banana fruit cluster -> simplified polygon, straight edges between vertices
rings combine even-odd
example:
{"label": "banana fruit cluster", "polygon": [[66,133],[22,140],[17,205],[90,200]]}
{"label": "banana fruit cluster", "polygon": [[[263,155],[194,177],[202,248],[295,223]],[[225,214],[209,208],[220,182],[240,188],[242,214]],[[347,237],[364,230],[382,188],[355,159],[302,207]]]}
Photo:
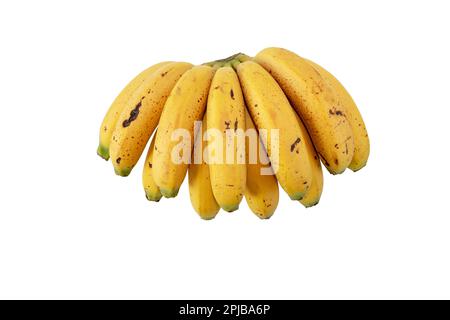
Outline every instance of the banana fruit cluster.
{"label": "banana fruit cluster", "polygon": [[283,48],[266,48],[253,57],[240,53],[227,58],[195,66],[185,62],[162,62],[150,67],[139,74],[121,91],[108,110],[100,128],[100,138],[97,154],[106,160],[111,159],[116,175],[128,176],[141,156],[151,137],[142,174],[143,189],[148,200],[155,201],[176,196],[187,173],[192,206],[202,219],[213,219],[221,209],[229,212],[236,211],[244,196],[250,209],[261,219],[271,218],[279,203],[279,184],[292,200],[297,200],[307,208],[319,203],[323,188],[322,163],[331,174],[341,174],[347,167],[356,172],[366,165],[370,149],[368,134],[362,117],[350,94],[334,76],[318,64]]}

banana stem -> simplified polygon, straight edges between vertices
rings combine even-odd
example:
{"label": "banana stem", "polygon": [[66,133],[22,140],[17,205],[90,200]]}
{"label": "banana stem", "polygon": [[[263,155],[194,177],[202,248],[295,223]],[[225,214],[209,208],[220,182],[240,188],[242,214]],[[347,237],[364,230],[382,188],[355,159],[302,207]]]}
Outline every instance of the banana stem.
{"label": "banana stem", "polygon": [[237,58],[240,62],[244,62],[252,59],[251,57],[243,53],[240,53],[237,57]]}
{"label": "banana stem", "polygon": [[207,65],[216,68],[222,67],[227,65],[233,67],[234,69],[236,65],[242,62],[252,59],[250,57],[245,54],[241,53],[237,53],[235,54],[230,56],[226,58],[203,63],[203,65]]}
{"label": "banana stem", "polygon": [[242,62],[238,60],[233,60],[231,63],[231,67],[235,70],[237,69],[237,65],[238,65]]}

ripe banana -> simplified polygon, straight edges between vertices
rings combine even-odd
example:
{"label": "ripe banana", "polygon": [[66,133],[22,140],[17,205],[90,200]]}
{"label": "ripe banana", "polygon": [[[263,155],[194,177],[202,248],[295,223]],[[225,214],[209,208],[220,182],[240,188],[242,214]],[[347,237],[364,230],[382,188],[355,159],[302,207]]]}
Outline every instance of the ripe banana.
{"label": "ripe banana", "polygon": [[158,123],[164,104],[170,92],[180,77],[193,66],[191,64],[182,62],[174,62],[163,66],[154,73],[149,76],[133,94],[128,101],[119,118],[112,136],[110,148],[110,152],[116,174],[123,176],[127,176],[139,159],[150,137]]}
{"label": "ripe banana", "polygon": [[[217,70],[212,81],[209,93],[207,108],[208,119],[207,124],[209,132],[214,129],[217,134],[214,140],[209,142],[209,146],[215,143],[214,150],[218,151],[222,155],[216,155],[217,159],[209,163],[211,183],[214,196],[221,208],[229,212],[237,210],[244,194],[246,176],[244,134],[245,128],[245,108],[244,101],[238,77],[235,72],[231,67],[222,67]],[[242,140],[237,137],[241,134]]]}
{"label": "ripe banana", "polygon": [[293,106],[304,122],[322,160],[327,169],[333,174],[342,173],[348,166],[352,160],[354,149],[353,134],[350,126],[345,108],[341,104],[333,91],[320,75],[306,60],[287,50],[279,48],[267,48],[257,54],[255,60],[270,72],[286,94]]}
{"label": "ripe banana", "polygon": [[109,151],[110,141],[118,119],[127,102],[132,95],[147,78],[163,66],[170,62],[161,62],[150,67],[143,71],[130,81],[115,99],[108,110],[104,118],[100,128],[99,141],[97,152],[98,155],[106,160],[110,158]]}
{"label": "ripe banana", "polygon": [[[159,123],[158,131],[156,137],[154,159],[154,179],[164,197],[175,197],[185,177],[191,154],[193,144],[194,122],[202,119],[205,110],[209,88],[214,73],[214,69],[208,66],[196,66],[185,73],[179,80],[171,92],[164,107]],[[186,132],[186,136],[177,136]],[[184,129],[183,133],[180,129]]]}
{"label": "ripe banana", "polygon": [[151,141],[144,165],[142,176],[142,181],[146,197],[150,201],[154,201],[158,202],[161,199],[162,195],[159,189],[154,180],[153,175],[153,157],[156,132]]}
{"label": "ripe banana", "polygon": [[296,115],[297,120],[299,124],[304,137],[305,137],[305,143],[307,151],[307,155],[308,161],[311,167],[312,175],[312,179],[311,184],[308,190],[302,199],[298,200],[306,207],[311,207],[319,203],[323,188],[323,175],[322,171],[321,162],[306,128],[298,115]]}
{"label": "ripe banana", "polygon": [[[266,168],[267,164],[269,161],[267,154],[261,141],[256,133],[257,144],[259,151],[257,155],[257,163],[250,163],[249,159],[250,150],[249,146],[250,140],[246,142],[247,168],[247,174],[245,196],[246,202],[253,213],[262,219],[267,219],[271,217],[277,208],[279,197],[278,183],[274,175],[261,174],[261,169]],[[246,113],[246,128],[256,132],[254,124],[247,110]],[[260,158],[262,156],[265,158]]]}
{"label": "ripe banana", "polygon": [[[201,163],[192,163],[189,165],[188,174],[189,189],[190,199],[193,207],[202,219],[209,220],[214,218],[220,210],[220,207],[215,198],[212,190],[210,176],[210,169],[207,163],[207,159],[203,158]],[[202,131],[196,136],[194,150],[197,148],[203,155],[202,138],[207,126],[207,117],[205,113],[202,125]]]}
{"label": "ripe banana", "polygon": [[335,91],[346,111],[347,118],[353,131],[354,149],[353,157],[348,167],[349,168],[354,171],[358,171],[366,165],[370,151],[370,144],[368,134],[362,117],[354,101],[351,96],[342,84],[329,72],[319,65],[311,61],[307,60],[320,74]]}
{"label": "ripe banana", "polygon": [[[311,184],[312,176],[311,168],[307,158],[307,152],[305,142],[305,138],[295,117],[295,113],[286,97],[280,87],[267,71],[258,64],[252,61],[247,61],[237,65],[237,70],[245,98],[248,109],[261,135],[261,129],[267,129],[267,140],[263,142],[267,151],[277,178],[281,186],[287,193],[291,199],[298,200],[303,197]],[[278,130],[279,138],[273,137],[272,129]],[[276,150],[272,150],[272,138],[275,142],[274,146],[278,146],[278,155]]]}

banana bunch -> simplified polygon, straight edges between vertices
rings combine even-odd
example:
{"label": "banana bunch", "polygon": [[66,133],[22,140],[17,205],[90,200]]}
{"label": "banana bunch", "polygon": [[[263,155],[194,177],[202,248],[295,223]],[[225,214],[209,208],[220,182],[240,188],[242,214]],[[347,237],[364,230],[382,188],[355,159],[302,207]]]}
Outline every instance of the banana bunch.
{"label": "banana bunch", "polygon": [[319,203],[323,188],[322,163],[331,174],[341,174],[347,167],[356,172],[366,165],[370,149],[368,134],[362,117],[355,103],[343,85],[323,67],[283,48],[266,48],[253,57],[240,53],[227,58],[195,66],[185,62],[161,62],[148,68],[131,80],[112,103],[100,127],[100,138],[97,154],[106,160],[110,158],[116,175],[128,176],[143,153],[148,141],[152,137],[146,156],[142,177],[143,188],[148,201],[176,197],[187,173],[192,206],[202,219],[213,219],[221,209],[230,212],[237,210],[244,196],[250,209],[261,219],[270,218],[277,208],[279,197],[278,183],[292,200],[297,200],[307,208]]}

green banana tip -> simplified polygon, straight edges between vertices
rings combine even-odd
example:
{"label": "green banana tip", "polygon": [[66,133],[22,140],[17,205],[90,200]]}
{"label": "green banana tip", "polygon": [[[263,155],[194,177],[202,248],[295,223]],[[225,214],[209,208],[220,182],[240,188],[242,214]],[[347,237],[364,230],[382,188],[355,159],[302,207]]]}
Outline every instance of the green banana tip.
{"label": "green banana tip", "polygon": [[315,206],[319,203],[319,200],[318,199],[317,201],[310,203],[303,204],[305,208],[311,208]]}
{"label": "green banana tip", "polygon": [[166,198],[173,198],[177,196],[179,189],[166,189],[160,188],[160,191],[162,195]]}
{"label": "green banana tip", "polygon": [[364,168],[366,165],[366,163],[365,163],[358,165],[354,166],[350,165],[349,166],[348,168],[352,170],[353,172],[357,172]]}
{"label": "green banana tip", "polygon": [[256,216],[262,220],[267,220],[271,218],[273,213],[269,215],[263,214],[257,214]]}
{"label": "green banana tip", "polygon": [[290,199],[293,200],[301,200],[303,198],[304,194],[305,193],[299,192],[295,192],[297,193],[289,194]]}
{"label": "green banana tip", "polygon": [[131,172],[132,168],[120,168],[120,169],[115,167],[114,170],[116,175],[123,177],[127,177]]}
{"label": "green banana tip", "polygon": [[226,206],[222,206],[222,209],[227,212],[233,212],[237,210],[238,210],[239,206],[240,205],[228,205]]}
{"label": "green banana tip", "polygon": [[213,215],[215,216],[207,216],[209,217],[204,216],[200,216],[201,219],[205,221],[210,221],[215,220],[213,219],[217,216]]}
{"label": "green banana tip", "polygon": [[109,149],[108,148],[103,146],[104,145],[99,144],[98,148],[97,149],[97,155],[98,155],[105,160],[108,161],[110,157],[109,153]]}
{"label": "green banana tip", "polygon": [[161,194],[156,194],[156,195],[146,190],[145,193],[147,200],[154,202],[159,202],[161,200],[162,196]]}

